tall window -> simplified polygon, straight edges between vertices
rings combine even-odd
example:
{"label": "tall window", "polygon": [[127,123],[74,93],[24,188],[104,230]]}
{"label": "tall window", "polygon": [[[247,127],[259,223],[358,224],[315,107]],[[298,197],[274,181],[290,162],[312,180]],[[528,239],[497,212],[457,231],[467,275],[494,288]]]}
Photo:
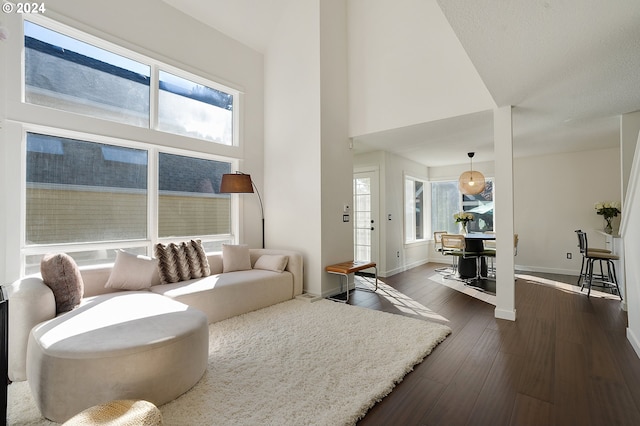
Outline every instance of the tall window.
{"label": "tall window", "polygon": [[454,222],[453,215],[458,212],[463,211],[474,213],[475,220],[469,223],[467,227],[468,231],[476,232],[493,231],[493,181],[487,178],[485,190],[480,194],[471,196],[462,194],[459,189],[457,181],[431,182],[431,226],[434,231],[445,231],[449,233],[456,233],[460,232],[460,225]]}
{"label": "tall window", "polygon": [[[24,25],[25,64],[24,68],[25,102],[128,124],[210,141],[225,145],[234,145],[234,108],[238,92],[179,70],[167,72],[169,66],[99,40],[91,39],[102,47],[35,23],[25,20]],[[157,98],[157,108],[151,108],[152,98]]]}
{"label": "tall window", "polygon": [[[233,232],[235,219],[231,195],[218,193],[222,174],[231,172],[233,160],[184,149],[191,141],[184,137],[204,140],[227,146],[237,145],[238,108],[239,92],[184,70],[71,28],[39,15],[24,16],[23,102],[29,104],[29,111],[41,111],[47,116],[44,108],[55,109],[65,128],[52,128],[34,113],[28,123],[22,123],[26,145],[23,246],[20,255],[23,273],[38,272],[41,257],[46,253],[59,251],[69,253],[79,265],[110,263],[115,259],[115,249],[123,248],[132,253],[152,255],[155,243],[200,237],[207,252],[220,250],[222,244],[236,241]],[[73,123],[87,121],[87,117],[109,121],[113,126],[102,126],[101,135],[76,132]],[[128,130],[143,137],[136,142],[128,141],[123,135]],[[217,148],[209,146],[206,150],[216,152]]]}
{"label": "tall window", "polygon": [[406,176],[405,181],[405,243],[417,242],[425,239],[425,235],[427,231],[425,228],[425,195],[424,191],[426,187],[426,182],[412,177]]}

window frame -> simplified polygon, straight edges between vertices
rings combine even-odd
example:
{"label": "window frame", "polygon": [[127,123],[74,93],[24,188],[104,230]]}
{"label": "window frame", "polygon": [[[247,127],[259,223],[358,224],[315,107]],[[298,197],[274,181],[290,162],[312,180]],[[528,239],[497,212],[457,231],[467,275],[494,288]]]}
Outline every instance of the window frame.
{"label": "window frame", "polygon": [[[458,212],[465,211],[464,208],[465,203],[470,203],[472,202],[462,200],[464,196],[459,189],[458,184],[457,178],[451,178],[447,179],[443,179],[433,180],[429,182],[431,190],[429,191],[430,197],[433,191],[433,185],[440,183],[454,183],[457,189],[458,198],[458,203],[456,211],[451,213],[451,220],[453,224],[453,214]],[[492,177],[485,176],[486,181],[492,183],[492,196],[495,197],[495,179]],[[432,197],[429,203],[429,217],[430,215],[429,225],[432,226],[433,220]],[[433,231],[440,231],[444,229],[437,229]],[[431,235],[430,239],[433,239],[433,235]],[[455,232],[458,233],[459,229]]]}
{"label": "window frame", "polygon": [[[426,243],[430,238],[431,227],[429,222],[426,221],[427,216],[426,212],[430,210],[430,204],[431,200],[430,195],[430,191],[426,191],[426,188],[429,188],[429,179],[421,177],[405,172],[403,175],[403,185],[402,189],[403,199],[403,243],[405,247],[413,245]],[[411,212],[407,212],[408,203],[406,187],[408,181],[412,181],[414,184],[414,188],[413,192],[415,193],[415,182],[420,182],[423,186],[423,205],[422,212],[423,234],[422,238],[419,239],[415,237],[416,224],[415,219],[412,222],[413,235],[408,235],[407,228],[408,228],[407,217],[416,218],[415,203],[411,203],[414,208]]]}
{"label": "window frame", "polygon": [[[20,103],[31,107],[48,109],[67,114],[72,114],[129,127],[135,127],[172,136],[197,140],[207,144],[235,147],[241,147],[240,128],[241,90],[197,70],[193,70],[184,65],[174,65],[167,60],[161,60],[141,53],[129,47],[123,47],[128,44],[124,42],[113,42],[104,37],[97,36],[61,22],[42,15],[34,14],[32,15],[24,15],[20,21],[20,33],[15,35],[22,40],[20,44],[22,49],[20,67]],[[89,116],[68,111],[26,102],[26,94],[24,44],[24,20],[96,47],[137,62],[150,66],[149,99],[149,114],[148,127],[141,127],[93,116]],[[233,96],[232,125],[232,141],[231,145],[224,144],[191,136],[173,133],[158,129],[159,76],[160,70],[216,90],[222,91]]]}

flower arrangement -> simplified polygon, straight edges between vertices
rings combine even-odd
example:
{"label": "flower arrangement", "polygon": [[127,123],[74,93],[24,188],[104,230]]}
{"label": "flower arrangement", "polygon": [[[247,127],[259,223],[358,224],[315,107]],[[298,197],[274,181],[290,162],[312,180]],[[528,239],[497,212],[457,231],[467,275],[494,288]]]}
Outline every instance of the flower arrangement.
{"label": "flower arrangement", "polygon": [[465,212],[459,212],[454,214],[454,219],[456,223],[460,223],[462,222],[464,226],[466,226],[468,222],[473,221],[475,216],[471,213]]}
{"label": "flower arrangement", "polygon": [[460,223],[462,228],[461,232],[466,235],[467,229],[467,223],[474,220],[474,216],[472,213],[464,212],[459,212],[454,214],[454,219],[456,223]]}
{"label": "flower arrangement", "polygon": [[598,215],[602,215],[605,219],[609,218],[617,217],[620,212],[621,214],[620,206],[621,208],[620,202],[599,202],[594,205]]}
{"label": "flower arrangement", "polygon": [[613,217],[617,217],[620,212],[621,214],[621,207],[620,202],[599,202],[595,204],[596,213],[603,216],[606,222],[604,230],[606,233],[611,234],[613,229],[611,222]]}

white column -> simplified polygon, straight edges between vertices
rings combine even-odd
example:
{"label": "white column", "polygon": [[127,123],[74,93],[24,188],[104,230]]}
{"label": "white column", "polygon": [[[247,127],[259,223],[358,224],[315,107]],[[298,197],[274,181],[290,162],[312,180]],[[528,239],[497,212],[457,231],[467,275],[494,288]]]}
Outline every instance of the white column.
{"label": "white column", "polygon": [[494,109],[494,142],[495,164],[495,214],[496,248],[497,252],[496,261],[496,299],[495,318],[515,321],[516,317],[515,300],[515,279],[514,270],[515,266],[513,237],[514,233],[513,161],[512,106],[507,106]]}

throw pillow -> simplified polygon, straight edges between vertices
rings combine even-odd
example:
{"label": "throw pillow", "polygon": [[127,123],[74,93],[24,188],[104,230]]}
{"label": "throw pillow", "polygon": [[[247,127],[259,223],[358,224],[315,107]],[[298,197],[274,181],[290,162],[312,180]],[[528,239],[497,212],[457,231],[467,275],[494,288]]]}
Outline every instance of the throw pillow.
{"label": "throw pillow", "polygon": [[210,274],[210,269],[206,254],[199,239],[178,244],[172,243],[165,245],[158,243],[155,247],[155,255],[158,261],[158,270],[160,277],[160,281],[165,284],[188,280],[194,278],[201,278]]}
{"label": "throw pillow", "polygon": [[254,269],[259,269],[268,270],[281,273],[284,271],[288,262],[288,256],[284,255],[263,255],[259,257],[254,265]]}
{"label": "throw pillow", "polygon": [[84,291],[84,284],[78,267],[75,261],[69,255],[62,253],[45,255],[41,261],[41,274],[44,282],[53,292],[56,305],[56,313],[58,314],[72,310],[80,304]]}
{"label": "throw pillow", "polygon": [[113,268],[105,286],[106,288],[110,288],[128,290],[143,290],[147,289],[151,286],[160,282],[158,271],[158,264],[157,260],[146,256],[129,253],[123,250],[117,250],[115,262]]}
{"label": "throw pillow", "polygon": [[247,244],[235,245],[222,244],[223,273],[230,272],[248,270],[252,269],[251,264],[249,248]]}

